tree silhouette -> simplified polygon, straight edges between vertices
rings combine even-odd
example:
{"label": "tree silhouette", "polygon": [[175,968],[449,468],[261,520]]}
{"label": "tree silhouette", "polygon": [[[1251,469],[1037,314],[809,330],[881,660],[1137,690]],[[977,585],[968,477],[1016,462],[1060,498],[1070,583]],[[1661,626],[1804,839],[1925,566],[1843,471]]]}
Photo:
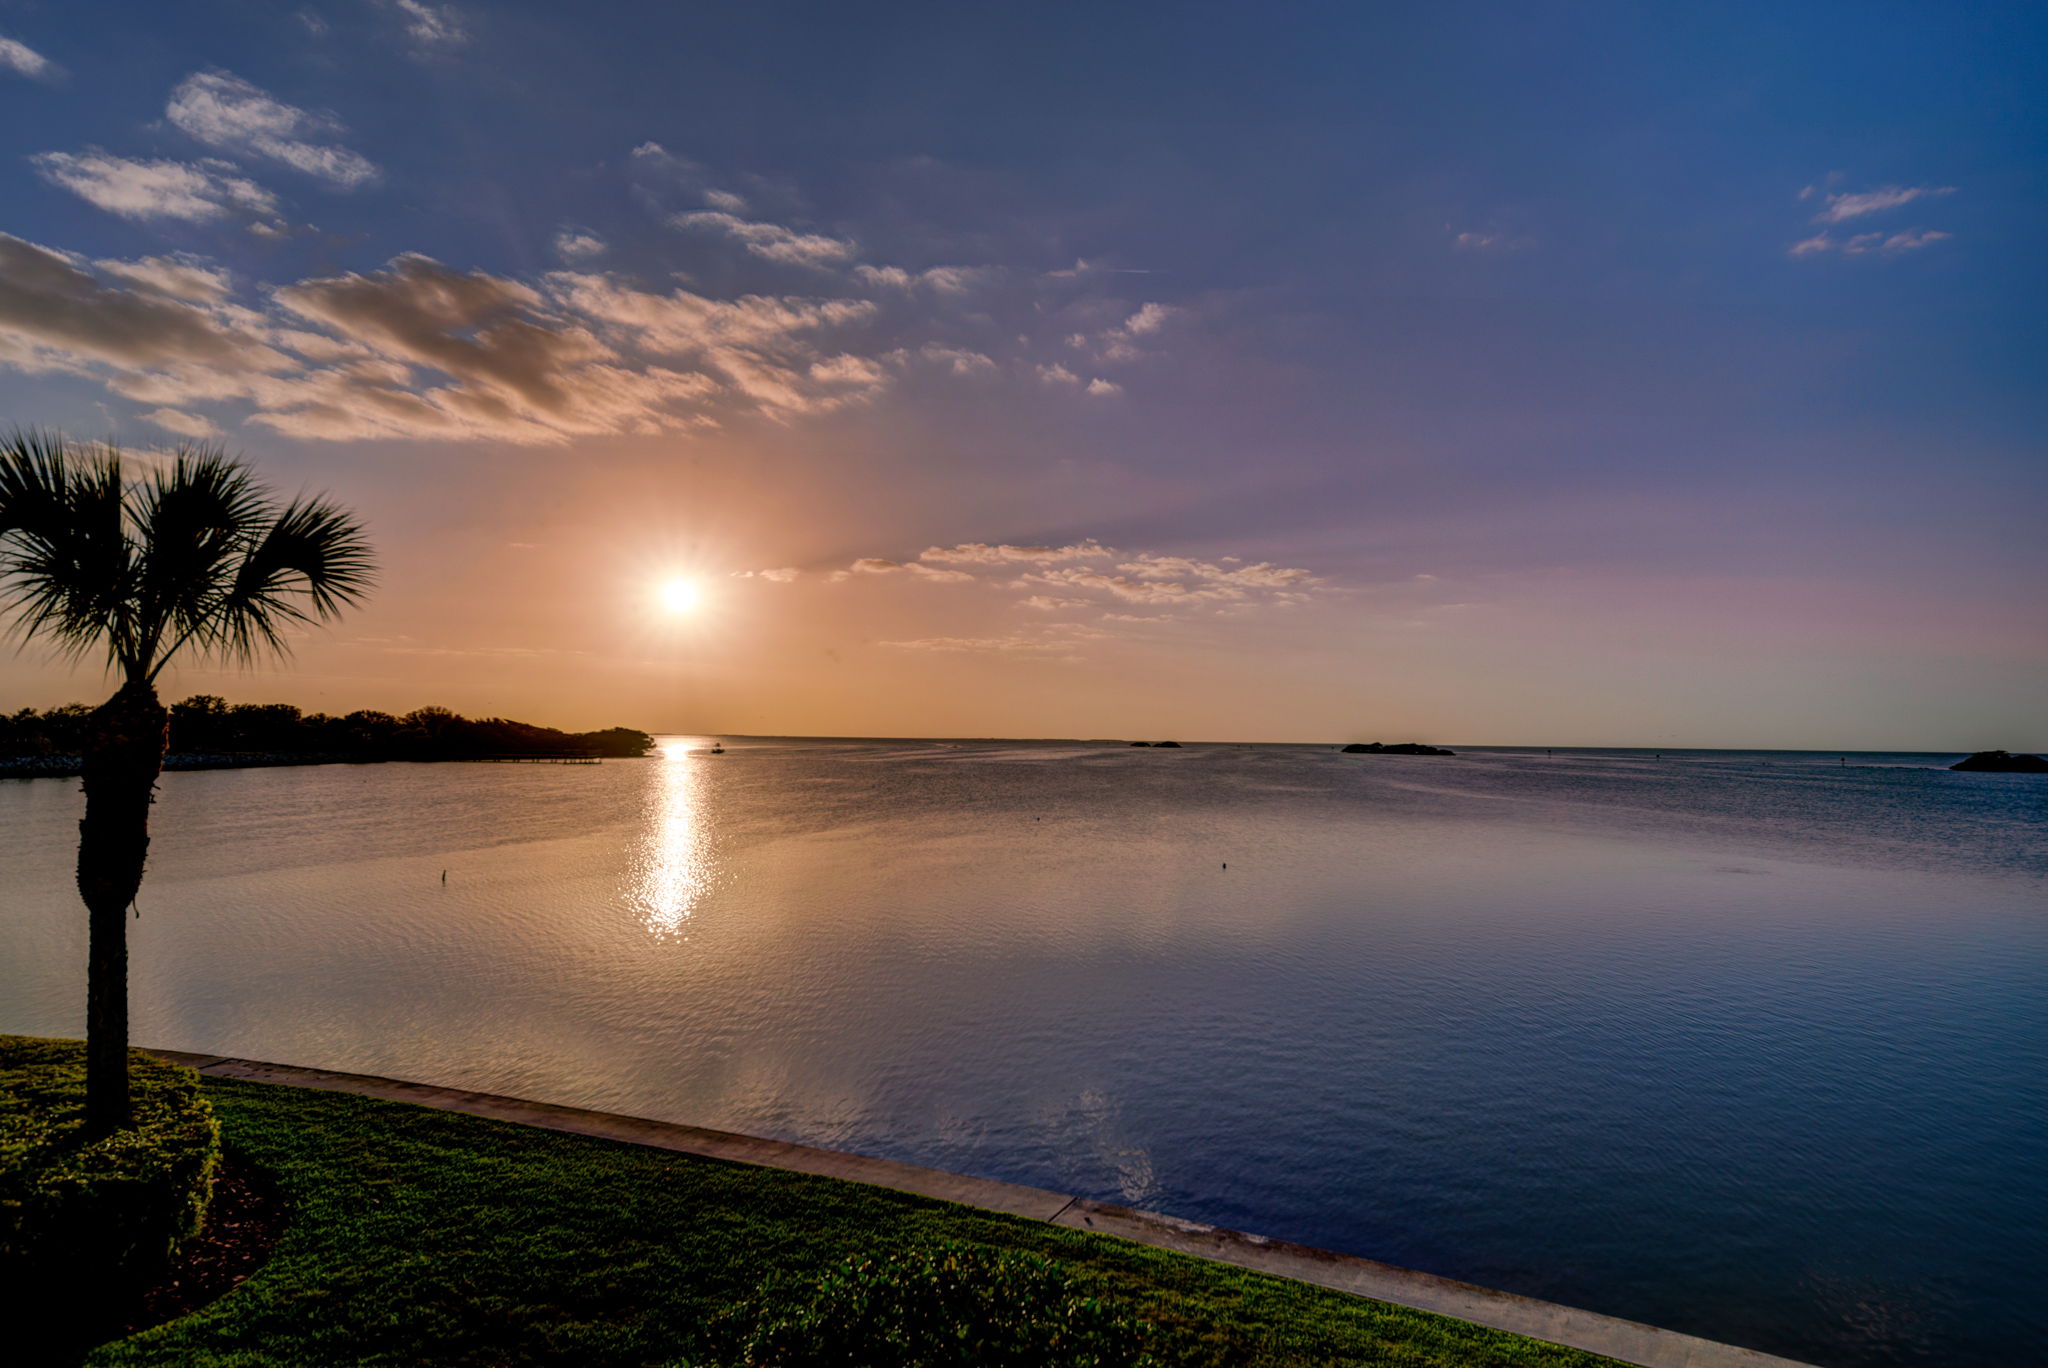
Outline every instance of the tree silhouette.
{"label": "tree silhouette", "polygon": [[373,556],[354,515],[324,498],[303,496],[280,503],[239,463],[215,448],[186,446],[136,473],[112,447],[72,444],[58,434],[17,433],[0,451],[0,594],[21,642],[42,641],[75,661],[101,653],[119,688],[86,722],[81,749],[86,810],[81,824],[76,881],[89,915],[86,1133],[104,1134],[129,1124],[126,916],[144,876],[150,807],[166,747],[167,715],[154,686],[163,669],[179,654],[247,663],[290,654],[285,633],[296,626],[334,618],[364,595],[373,581]]}

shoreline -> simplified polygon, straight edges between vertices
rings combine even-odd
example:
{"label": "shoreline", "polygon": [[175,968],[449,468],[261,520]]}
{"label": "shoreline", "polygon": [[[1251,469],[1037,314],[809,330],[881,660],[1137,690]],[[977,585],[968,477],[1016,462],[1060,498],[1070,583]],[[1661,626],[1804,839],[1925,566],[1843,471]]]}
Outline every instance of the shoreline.
{"label": "shoreline", "polygon": [[1795,1360],[1340,1253],[1061,1193],[834,1150],[672,1123],[375,1076],[154,1048],[149,1053],[212,1077],[373,1097],[716,1160],[755,1165],[871,1185],[1125,1239],[1148,1246],[1422,1311],[1608,1357],[1641,1368],[1812,1368]]}
{"label": "shoreline", "polygon": [[[382,759],[318,753],[292,753],[239,755],[230,753],[185,753],[165,756],[163,772],[347,764],[372,764],[387,763]],[[72,755],[0,757],[0,779],[68,778],[81,776],[83,757]]]}

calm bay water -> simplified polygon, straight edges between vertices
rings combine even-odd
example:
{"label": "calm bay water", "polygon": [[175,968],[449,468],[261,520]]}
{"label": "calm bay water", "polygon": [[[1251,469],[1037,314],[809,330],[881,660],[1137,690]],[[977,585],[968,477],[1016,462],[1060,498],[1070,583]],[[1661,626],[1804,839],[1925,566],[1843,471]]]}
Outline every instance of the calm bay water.
{"label": "calm bay water", "polygon": [[[151,868],[131,937],[138,1042],[411,1078],[809,1142],[1101,1197],[1383,1259],[1831,1365],[2001,1365],[2041,1360],[2048,1225],[2048,779],[1945,772],[1954,756],[1475,751],[1452,758],[1344,757],[1321,748],[1193,746],[1177,751],[1025,744],[746,741],[712,757],[699,739],[669,738],[660,757],[592,766],[384,765],[168,774],[161,785]],[[0,1030],[75,1035],[82,1029],[83,915],[68,881],[80,801],[75,780],[0,781]]]}

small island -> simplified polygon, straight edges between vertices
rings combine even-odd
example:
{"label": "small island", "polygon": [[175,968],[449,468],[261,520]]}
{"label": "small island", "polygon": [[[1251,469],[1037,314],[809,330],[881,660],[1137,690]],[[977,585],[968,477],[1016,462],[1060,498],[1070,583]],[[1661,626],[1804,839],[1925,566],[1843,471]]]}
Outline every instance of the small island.
{"label": "small island", "polygon": [[1372,743],[1351,743],[1340,748],[1340,754],[1379,754],[1449,756],[1457,754],[1451,750],[1418,743],[1406,743],[1386,744],[1376,742]]}
{"label": "small island", "polygon": [[2048,759],[2035,755],[2009,753],[2003,749],[1978,752],[1948,767],[1952,771],[1987,772],[2048,773]]}

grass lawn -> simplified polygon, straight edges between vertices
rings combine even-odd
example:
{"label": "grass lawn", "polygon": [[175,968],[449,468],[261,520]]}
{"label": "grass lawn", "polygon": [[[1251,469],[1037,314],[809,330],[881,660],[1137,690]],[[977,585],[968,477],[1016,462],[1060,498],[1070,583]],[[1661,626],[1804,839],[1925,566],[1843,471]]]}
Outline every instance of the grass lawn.
{"label": "grass lawn", "polygon": [[1083,1232],[836,1180],[710,1161],[381,1100],[274,1085],[207,1079],[228,1145],[275,1173],[291,1204],[291,1224],[268,1264],[234,1292],[188,1318],[97,1348],[84,1361],[93,1365],[612,1365],[719,1363],[772,1279],[810,1280],[844,1257],[941,1239],[1041,1254],[1061,1261],[1090,1294],[1121,1304],[1156,1326],[1152,1352],[1161,1365],[1535,1365],[1592,1368],[1612,1360]]}

